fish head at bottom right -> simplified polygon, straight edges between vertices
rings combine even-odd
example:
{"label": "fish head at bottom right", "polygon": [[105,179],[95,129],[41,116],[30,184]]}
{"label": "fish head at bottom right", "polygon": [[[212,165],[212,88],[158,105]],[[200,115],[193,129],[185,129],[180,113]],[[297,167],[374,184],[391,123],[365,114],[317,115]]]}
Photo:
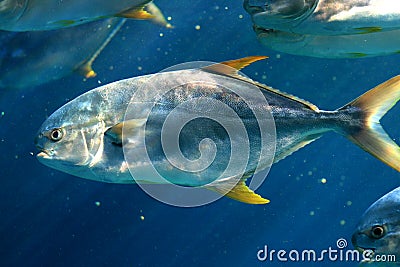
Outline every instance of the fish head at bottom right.
{"label": "fish head at bottom right", "polygon": [[391,257],[397,262],[400,262],[400,186],[382,197],[370,206],[363,215],[352,237],[352,242],[355,248],[362,252],[368,250],[373,252],[372,256],[376,257],[376,255],[384,256],[395,255]]}

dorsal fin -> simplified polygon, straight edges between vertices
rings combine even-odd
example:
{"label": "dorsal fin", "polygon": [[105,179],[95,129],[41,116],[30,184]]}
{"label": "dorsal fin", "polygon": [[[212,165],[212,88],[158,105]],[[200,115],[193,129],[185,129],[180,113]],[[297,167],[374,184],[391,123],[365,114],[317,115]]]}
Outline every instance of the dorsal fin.
{"label": "dorsal fin", "polygon": [[247,57],[223,62],[204,67],[202,69],[206,71],[224,75],[235,77],[241,75],[238,75],[238,71],[247,66],[257,61],[267,58],[267,56],[251,56]]}
{"label": "dorsal fin", "polygon": [[[255,85],[262,89],[266,90],[285,97],[297,102],[309,108],[314,111],[318,112],[319,110],[319,108],[315,105],[305,100],[290,94],[283,92],[279,90],[263,84],[256,81],[251,80],[251,82]],[[250,79],[247,78],[246,80],[250,80]]]}
{"label": "dorsal fin", "polygon": [[301,104],[305,106],[314,111],[319,111],[318,107],[311,103],[302,99],[287,93],[278,90],[253,80],[240,74],[238,71],[254,62],[267,58],[269,58],[265,56],[252,56],[243,58],[219,63],[208,66],[202,68],[202,70],[209,72],[223,75],[237,79],[243,81],[250,83],[260,88],[282,96],[288,98]]}

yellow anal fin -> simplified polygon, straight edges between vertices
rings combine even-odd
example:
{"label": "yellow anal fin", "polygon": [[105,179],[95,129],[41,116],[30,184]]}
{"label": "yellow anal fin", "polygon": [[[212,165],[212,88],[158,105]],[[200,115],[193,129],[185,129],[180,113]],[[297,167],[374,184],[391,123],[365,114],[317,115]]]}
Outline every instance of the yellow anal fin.
{"label": "yellow anal fin", "polygon": [[230,191],[226,194],[226,196],[235,200],[243,202],[249,204],[266,204],[270,202],[269,200],[264,198],[250,189],[245,183],[244,181],[241,181]]}
{"label": "yellow anal fin", "polygon": [[126,18],[135,19],[139,19],[143,20],[152,19],[154,18],[154,16],[148,12],[144,10],[144,7],[136,7],[132,9],[130,9],[128,10],[118,14],[115,16]]}
{"label": "yellow anal fin", "polygon": [[227,185],[228,186],[232,185],[228,182],[226,184],[222,184],[208,185],[206,188],[217,192],[235,200],[245,203],[250,204],[266,204],[270,202],[270,201],[257,194],[253,191],[246,185],[244,180],[240,180],[231,190],[227,189]]}
{"label": "yellow anal fin", "polygon": [[355,28],[355,30],[359,31],[359,34],[367,34],[371,33],[380,32],[382,31],[382,27],[376,26],[373,26],[369,27],[363,27]]}

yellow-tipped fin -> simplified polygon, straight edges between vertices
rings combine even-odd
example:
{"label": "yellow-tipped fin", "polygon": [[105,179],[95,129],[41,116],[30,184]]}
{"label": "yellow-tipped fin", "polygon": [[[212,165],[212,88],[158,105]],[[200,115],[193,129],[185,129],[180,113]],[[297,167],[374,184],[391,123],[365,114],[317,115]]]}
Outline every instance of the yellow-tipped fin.
{"label": "yellow-tipped fin", "polygon": [[362,27],[356,28],[354,29],[359,31],[359,34],[368,34],[377,32],[381,32],[382,31],[382,27],[376,26],[373,26],[369,27]]}
{"label": "yellow-tipped fin", "polygon": [[69,27],[75,24],[77,22],[74,20],[58,20],[60,21],[51,22],[51,24],[57,25],[59,27]]}
{"label": "yellow-tipped fin", "polygon": [[153,15],[144,10],[144,7],[136,7],[132,9],[130,9],[128,10],[118,14],[115,16],[120,17],[134,19],[139,19],[143,20],[152,19],[155,17]]}
{"label": "yellow-tipped fin", "polygon": [[90,61],[85,62],[85,63],[78,67],[78,69],[77,69],[80,74],[86,78],[92,78],[96,76],[97,75],[95,71],[92,68],[92,61],[88,60]]}
{"label": "yellow-tipped fin", "polygon": [[100,46],[89,59],[88,59],[76,68],[78,72],[86,78],[92,78],[96,76],[96,72],[92,69],[92,65],[95,60],[116,34],[121,28],[124,24],[126,20],[127,19],[121,19],[121,20],[114,28],[110,33],[108,36]]}
{"label": "yellow-tipped fin", "polygon": [[238,71],[247,66],[257,61],[262,60],[267,58],[269,57],[263,56],[251,56],[247,57],[234,60],[223,62],[205,67],[201,69],[206,71],[225,75],[230,76],[236,76],[238,73]]}
{"label": "yellow-tipped fin", "polygon": [[231,183],[229,181],[225,182],[219,182],[215,184],[207,185],[206,188],[217,192],[235,200],[249,204],[266,204],[270,202],[270,201],[257,194],[253,191],[246,185],[244,180],[241,180],[231,189],[229,191],[228,186],[231,186]]}
{"label": "yellow-tipped fin", "polygon": [[202,68],[202,70],[213,73],[227,76],[243,81],[250,83],[256,86],[261,89],[266,90],[290,99],[297,102],[314,111],[319,111],[318,107],[309,102],[289,94],[285,93],[273,88],[258,82],[254,81],[247,77],[240,75],[238,71],[247,66],[257,61],[262,60],[268,58],[267,56],[251,56],[247,57],[229,61],[219,63],[208,66]]}
{"label": "yellow-tipped fin", "polygon": [[364,114],[364,124],[360,130],[352,132],[351,129],[348,133],[347,137],[362,148],[386,164],[400,172],[400,147],[389,137],[380,124],[379,121],[396,103],[400,98],[400,76],[396,76],[365,93],[339,110],[344,110],[354,108],[359,108]]}
{"label": "yellow-tipped fin", "polygon": [[152,15],[154,17],[150,20],[154,23],[162,26],[166,28],[174,28],[165,18],[165,17],[160,9],[152,2],[150,2],[150,3],[146,5],[144,9]]}

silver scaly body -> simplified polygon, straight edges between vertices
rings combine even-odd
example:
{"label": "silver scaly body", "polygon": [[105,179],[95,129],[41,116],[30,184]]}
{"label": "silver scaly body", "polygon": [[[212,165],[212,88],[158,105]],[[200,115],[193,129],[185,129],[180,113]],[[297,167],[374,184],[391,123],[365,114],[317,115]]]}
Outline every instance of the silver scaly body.
{"label": "silver scaly body", "polygon": [[[378,86],[352,102],[335,111],[322,111],[312,104],[269,87],[238,75],[202,68],[159,73],[162,83],[156,84],[155,88],[173,88],[156,101],[150,116],[146,117],[140,108],[135,111],[137,120],[125,121],[125,116],[131,100],[141,101],[133,97],[136,91],[148,82],[152,75],[137,77],[119,81],[91,90],[66,104],[51,115],[41,127],[35,142],[40,151],[37,158],[45,165],[83,178],[105,182],[118,183],[134,183],[128,168],[139,170],[144,166],[141,160],[126,161],[125,151],[139,145],[138,140],[143,137],[137,129],[146,124],[145,135],[148,155],[155,167],[172,183],[187,186],[196,186],[212,182],[226,166],[230,156],[232,145],[229,141],[233,138],[238,144],[248,138],[250,154],[244,178],[250,177],[254,172],[258,163],[264,168],[268,167],[268,160],[260,157],[261,134],[258,127],[259,123],[241,98],[230,91],[240,87],[249,90],[261,89],[262,95],[267,101],[268,105],[261,99],[253,105],[255,109],[266,115],[264,120],[272,120],[266,114],[272,114],[276,129],[275,163],[319,137],[325,132],[333,130],[347,137],[367,151],[395,169],[400,170],[400,155],[398,147],[384,132],[379,123],[379,119],[400,97],[400,77],[396,77]],[[229,136],[222,127],[213,121],[205,118],[199,118],[188,123],[179,133],[179,147],[185,157],[193,161],[200,156],[199,146],[204,138],[212,139],[217,148],[217,153],[214,161],[210,168],[194,174],[183,174],[170,165],[164,153],[160,139],[163,123],[172,111],[178,114],[178,119],[188,115],[205,114],[211,116],[218,112],[213,109],[213,101],[205,106],[186,108],[178,106],[183,102],[200,98],[215,99],[231,107],[240,118],[246,128],[247,136],[236,134]],[[222,63],[215,65],[235,65],[239,62],[245,66],[261,58],[250,57]],[[153,178],[144,173],[134,178],[141,183],[158,183]],[[129,136],[122,138],[121,124],[133,130]],[[224,123],[233,124],[235,117],[222,114]],[[187,79],[194,81],[211,81],[206,83],[186,84]],[[274,145],[271,141],[266,150],[273,151]],[[148,95],[152,92],[151,88],[143,93]],[[183,84],[175,88],[175,84]]]}

